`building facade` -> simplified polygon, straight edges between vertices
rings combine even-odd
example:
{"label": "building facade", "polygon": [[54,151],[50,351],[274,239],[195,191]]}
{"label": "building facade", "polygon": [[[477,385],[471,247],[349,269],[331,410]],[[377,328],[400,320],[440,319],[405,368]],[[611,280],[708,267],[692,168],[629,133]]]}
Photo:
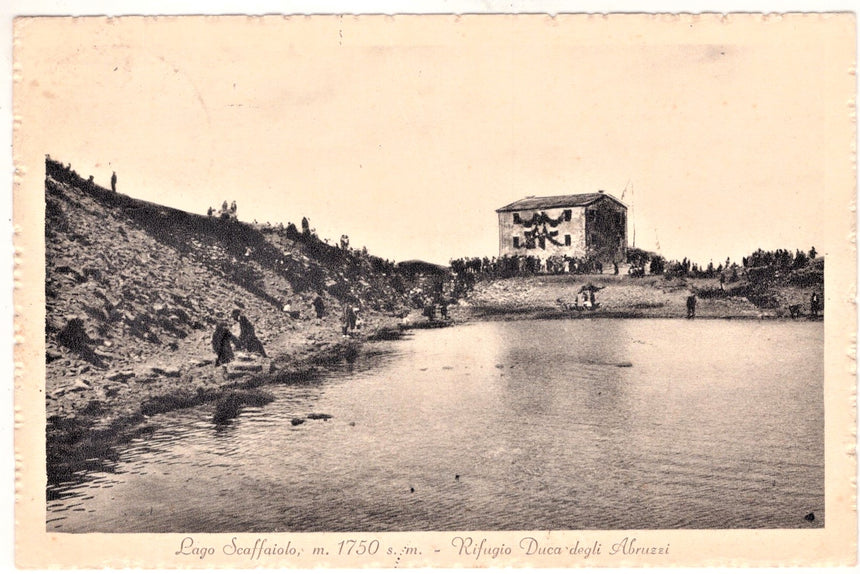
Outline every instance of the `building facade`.
{"label": "building facade", "polygon": [[621,262],[626,258],[627,242],[627,207],[617,199],[601,191],[596,193],[543,197],[531,196],[517,201],[496,210],[499,218],[499,256],[531,255],[543,258],[555,255],[582,258],[589,256],[605,262]]}

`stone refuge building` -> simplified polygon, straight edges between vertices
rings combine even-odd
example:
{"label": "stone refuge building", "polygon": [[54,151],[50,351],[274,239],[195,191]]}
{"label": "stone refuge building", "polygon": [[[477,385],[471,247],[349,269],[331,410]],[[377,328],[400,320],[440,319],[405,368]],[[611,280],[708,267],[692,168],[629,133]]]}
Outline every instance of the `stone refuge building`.
{"label": "stone refuge building", "polygon": [[595,193],[540,197],[529,196],[497,209],[499,221],[499,256],[531,255],[543,258],[555,255],[582,258],[589,255],[605,262],[620,262],[625,259],[627,246],[627,208],[622,202],[610,195],[602,191]]}

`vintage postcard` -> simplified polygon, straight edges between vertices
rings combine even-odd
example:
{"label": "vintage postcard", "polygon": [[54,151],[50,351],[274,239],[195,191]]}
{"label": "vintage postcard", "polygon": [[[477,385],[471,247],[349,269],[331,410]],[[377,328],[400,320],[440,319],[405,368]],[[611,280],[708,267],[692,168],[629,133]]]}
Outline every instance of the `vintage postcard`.
{"label": "vintage postcard", "polygon": [[855,15],[836,13],[767,15],[491,15],[17,18],[14,25],[16,398],[16,562],[23,567],[502,567],[850,565],[856,563],[855,380]]}

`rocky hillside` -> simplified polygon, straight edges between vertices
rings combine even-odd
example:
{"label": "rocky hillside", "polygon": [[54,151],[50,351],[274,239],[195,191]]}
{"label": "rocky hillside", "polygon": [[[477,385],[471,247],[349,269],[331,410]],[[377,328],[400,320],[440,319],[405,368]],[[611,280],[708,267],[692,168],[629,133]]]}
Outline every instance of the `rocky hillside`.
{"label": "rocky hillside", "polygon": [[[393,264],[362,252],[327,245],[309,233],[250,225],[231,218],[197,215],[135,199],[98,186],[55,161],[47,159],[45,184],[46,294],[46,399],[50,426],[76,419],[107,428],[120,416],[136,417],[181,388],[201,392],[224,385],[225,371],[215,368],[211,337],[218,321],[231,327],[230,312],[239,308],[250,319],[269,356],[265,365],[256,365],[248,371],[275,371],[279,363],[344,344],[340,333],[342,305],[346,302],[360,306],[366,332],[406,312],[405,282]],[[319,296],[325,305],[325,317],[318,319],[312,303]]]}

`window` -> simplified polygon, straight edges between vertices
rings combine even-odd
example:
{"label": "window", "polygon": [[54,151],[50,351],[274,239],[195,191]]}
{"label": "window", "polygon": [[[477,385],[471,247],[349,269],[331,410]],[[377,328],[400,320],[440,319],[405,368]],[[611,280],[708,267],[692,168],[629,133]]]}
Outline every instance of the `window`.
{"label": "window", "polygon": [[[520,246],[520,238],[516,236],[514,237],[513,238],[513,247],[515,248],[519,248]],[[516,213],[515,216],[516,218]]]}
{"label": "window", "polygon": [[571,237],[568,233],[564,236],[565,240],[565,246],[571,246]]}
{"label": "window", "polygon": [[513,216],[513,220],[515,224],[519,224],[521,223],[521,219],[519,213],[514,213]]}
{"label": "window", "polygon": [[572,210],[568,209],[567,209],[563,211],[563,215],[564,221],[571,221],[572,217]]}

